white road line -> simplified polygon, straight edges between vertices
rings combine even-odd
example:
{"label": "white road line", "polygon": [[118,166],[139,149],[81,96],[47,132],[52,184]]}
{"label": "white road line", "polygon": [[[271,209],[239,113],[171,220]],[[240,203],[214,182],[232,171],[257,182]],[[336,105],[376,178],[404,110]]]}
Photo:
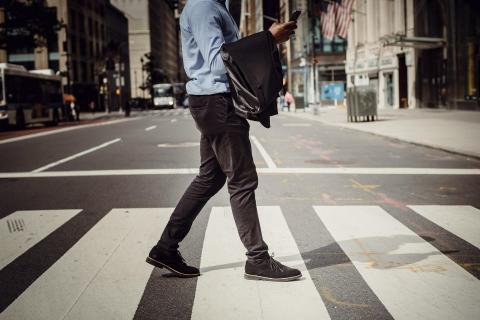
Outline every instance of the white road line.
{"label": "white road line", "polygon": [[156,145],[161,148],[179,148],[192,147],[196,147],[200,145],[200,143],[198,142],[184,142],[182,143],[177,143],[173,144],[169,143],[161,144]]}
{"label": "white road line", "polygon": [[158,230],[164,227],[171,211],[167,209],[114,209],[108,214],[29,287],[0,315],[0,319],[132,319],[136,310],[153,267],[144,262],[151,245],[158,239]]}
{"label": "white road line", "polygon": [[239,239],[230,208],[214,207],[210,216],[205,236],[201,260],[201,266],[202,276],[198,278],[191,319],[330,319],[322,300],[312,281],[299,252],[298,248],[279,207],[259,207],[259,214],[265,239],[280,261],[284,256],[288,260],[286,264],[293,265],[302,269],[304,278],[298,281],[282,282],[253,281],[244,279],[245,249]]}
{"label": "white road line", "polygon": [[250,136],[250,138],[257,148],[264,159],[269,169],[276,169],[277,167],[275,163],[268,153],[255,136]]}
{"label": "white road line", "polygon": [[283,123],[282,126],[287,127],[309,127],[313,125],[309,123],[308,123]]}
{"label": "white road line", "polygon": [[100,145],[81,152],[65,158],[55,162],[49,164],[39,168],[32,171],[34,173],[41,172],[45,170],[58,165],[69,161],[79,157],[97,150],[105,147],[114,143],[121,141],[121,140],[122,139],[118,138],[105,143],[104,143]]}
{"label": "white road line", "polygon": [[152,126],[148,127],[144,130],[147,131],[149,131],[154,129],[158,127],[155,125]]}
{"label": "white road line", "polygon": [[0,237],[1,241],[0,260],[0,271],[22,254],[42,240],[48,235],[68,221],[82,210],[71,209],[73,210],[41,210],[17,211],[7,216],[0,220]]}
{"label": "white road line", "polygon": [[[480,169],[449,169],[427,168],[277,168],[273,169],[269,168],[257,168],[257,172],[261,174],[312,174],[335,175],[429,175],[480,175]],[[113,170],[93,170],[71,171],[57,171],[35,172],[0,172],[0,179],[16,178],[65,177],[90,176],[107,176],[130,175],[167,175],[198,174],[198,168],[168,168],[166,169],[135,169]]]}
{"label": "white road line", "polygon": [[391,216],[381,208],[376,206],[315,206],[315,211],[334,238],[349,257],[361,275],[395,319],[476,319],[480,313],[480,281],[440,252],[434,247]]}
{"label": "white road line", "polygon": [[48,131],[17,137],[3,140],[0,140],[0,144],[4,144],[23,140],[50,135],[81,129],[100,126],[104,126],[123,122],[137,120],[144,118],[145,116],[137,117],[132,118],[115,120],[98,123],[89,124],[81,125],[59,129],[56,129]]}
{"label": "white road line", "polygon": [[434,223],[458,236],[468,242],[480,249],[480,210],[470,206],[454,206],[444,205],[440,206],[434,205],[417,205],[413,206],[407,206],[416,212]]}

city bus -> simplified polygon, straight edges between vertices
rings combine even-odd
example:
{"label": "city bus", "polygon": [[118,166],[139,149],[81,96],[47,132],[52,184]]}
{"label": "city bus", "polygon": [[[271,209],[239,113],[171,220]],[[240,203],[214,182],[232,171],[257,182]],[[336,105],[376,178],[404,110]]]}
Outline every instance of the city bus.
{"label": "city bus", "polygon": [[4,63],[0,63],[0,126],[14,126],[19,129],[24,128],[27,124],[41,123],[49,125],[57,125],[61,115],[63,100],[62,78],[52,74],[52,70],[38,70],[28,71],[22,66]]}
{"label": "city bus", "polygon": [[160,83],[153,85],[153,107],[158,108],[162,107],[175,108],[178,106],[183,106],[183,101],[185,97],[185,83]]}
{"label": "city bus", "polygon": [[172,109],[176,107],[176,101],[174,93],[174,86],[170,83],[162,83],[158,84],[153,84],[153,107],[156,108],[167,107]]}

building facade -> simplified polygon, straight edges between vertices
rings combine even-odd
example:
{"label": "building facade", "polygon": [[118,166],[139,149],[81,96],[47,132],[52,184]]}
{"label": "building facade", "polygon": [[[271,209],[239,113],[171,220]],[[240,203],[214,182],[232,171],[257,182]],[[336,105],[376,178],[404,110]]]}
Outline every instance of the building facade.
{"label": "building facade", "polygon": [[[108,0],[47,0],[48,10],[59,23],[53,37],[48,38],[44,46],[36,47],[31,39],[21,39],[11,38],[7,44],[7,62],[22,65],[29,69],[51,69],[56,73],[63,75],[65,92],[72,93],[77,99],[77,103],[82,110],[89,110],[92,101],[97,110],[116,110],[122,107],[117,103],[113,105],[104,101],[101,92],[102,86],[105,84],[112,87],[115,93],[117,86],[110,84],[111,78],[104,82],[107,65],[107,45],[113,41],[119,41],[127,36],[128,22],[121,12],[111,6]],[[129,97],[129,90],[120,90],[124,93],[123,102],[127,101]],[[128,52],[123,51],[122,57],[123,61],[128,61]],[[129,83],[129,78],[124,76],[124,83]]]}
{"label": "building facade", "polygon": [[[253,0],[229,0],[231,13],[236,19],[236,13],[239,8],[239,28],[242,37],[264,30],[268,29],[274,21],[287,22],[293,10],[301,10],[302,14],[298,20],[298,28],[291,40],[280,46],[285,89],[293,93],[298,109],[313,104],[318,104],[322,102],[322,87],[333,82],[341,84],[343,93],[346,79],[345,70],[346,48],[347,50],[346,40],[337,37],[331,41],[323,38],[320,31],[320,18],[312,14],[310,8],[314,0],[277,0],[273,1]],[[334,103],[324,99],[324,103]]]}
{"label": "building facade", "polygon": [[102,100],[109,109],[116,110],[125,109],[128,100],[131,96],[130,69],[129,46],[128,20],[124,13],[108,2],[106,13],[106,44],[104,52],[106,63],[102,67],[99,81],[100,80],[102,84],[101,89]]}
{"label": "building facade", "polygon": [[129,41],[130,63],[131,93],[135,97],[149,97],[149,92],[144,86],[147,76],[146,72],[142,66],[142,60],[146,61],[145,54],[149,54],[153,63],[156,74],[161,76],[162,79],[169,79],[164,81],[177,82],[179,78],[179,48],[177,23],[175,15],[175,1],[163,0],[112,0],[112,4],[125,13],[129,22]]}
{"label": "building facade", "polygon": [[[313,0],[279,0],[280,22],[288,21],[292,12],[299,9],[302,13],[297,21],[297,29],[291,39],[280,47],[281,49],[285,75],[285,88],[294,95],[296,108],[305,108],[311,105],[323,105],[337,103],[322,94],[322,88],[334,83],[338,84],[343,94],[346,79],[345,68],[346,40],[338,37],[331,40],[326,39],[322,36],[320,26],[320,17],[314,14],[312,8]],[[337,102],[343,103],[343,99]]]}
{"label": "building facade", "polygon": [[478,109],[478,102],[479,65],[480,23],[478,15],[480,5],[478,1],[426,0],[355,0],[353,22],[349,30],[349,44],[347,52],[347,67],[348,87],[367,86],[375,93],[378,108],[433,108]]}

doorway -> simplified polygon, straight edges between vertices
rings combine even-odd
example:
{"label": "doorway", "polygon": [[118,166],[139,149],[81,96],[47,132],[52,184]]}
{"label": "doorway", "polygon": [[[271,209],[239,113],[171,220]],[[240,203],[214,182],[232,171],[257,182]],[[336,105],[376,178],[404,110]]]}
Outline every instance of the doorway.
{"label": "doorway", "polygon": [[384,73],[384,103],[386,107],[392,108],[394,105],[394,89],[393,72],[387,72],[389,73]]}
{"label": "doorway", "polygon": [[406,58],[404,53],[398,55],[398,64],[399,86],[399,108],[408,108],[408,82],[407,73]]}

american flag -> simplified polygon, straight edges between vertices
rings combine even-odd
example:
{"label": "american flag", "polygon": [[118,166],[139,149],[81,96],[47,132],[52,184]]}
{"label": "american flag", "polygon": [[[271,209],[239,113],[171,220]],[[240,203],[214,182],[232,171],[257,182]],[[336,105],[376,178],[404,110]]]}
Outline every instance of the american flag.
{"label": "american flag", "polygon": [[341,37],[345,39],[347,38],[348,32],[349,24],[351,20],[351,13],[354,1],[355,0],[342,0],[341,5],[337,8],[336,12],[335,23],[336,34]]}
{"label": "american flag", "polygon": [[335,35],[335,12],[337,7],[337,3],[329,3],[327,7],[326,12],[322,11],[321,14],[321,28],[323,36],[328,39],[332,39]]}
{"label": "american flag", "polygon": [[321,20],[321,30],[324,37],[331,40],[337,35],[343,38],[347,38],[348,29],[350,21],[350,17],[354,1],[355,0],[320,0],[323,5],[319,7],[320,14]]}

